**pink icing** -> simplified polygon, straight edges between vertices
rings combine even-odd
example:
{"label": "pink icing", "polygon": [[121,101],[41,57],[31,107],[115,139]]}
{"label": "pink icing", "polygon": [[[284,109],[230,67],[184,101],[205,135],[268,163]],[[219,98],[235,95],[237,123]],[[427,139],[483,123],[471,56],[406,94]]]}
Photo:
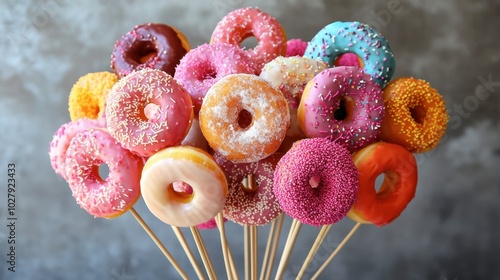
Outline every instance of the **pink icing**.
{"label": "pink icing", "polygon": [[87,130],[91,128],[98,128],[103,127],[103,124],[97,120],[93,119],[80,119],[74,122],[70,122],[62,125],[55,133],[49,147],[49,155],[52,167],[57,174],[66,179],[65,171],[66,161],[66,152],[70,144],[70,142],[77,133]]}
{"label": "pink icing", "polygon": [[286,36],[283,28],[279,22],[273,17],[268,14],[261,11],[257,8],[247,8],[249,7],[235,10],[229,13],[218,23],[213,32],[211,39],[211,43],[227,43],[238,46],[249,36],[253,36],[257,39],[258,43],[256,47],[245,51],[256,64],[257,70],[255,74],[259,74],[262,67],[268,62],[280,55],[284,55],[286,50]]}
{"label": "pink icing", "polygon": [[[102,129],[89,129],[76,134],[71,141],[66,154],[66,171],[67,181],[77,203],[90,214],[97,217],[111,218],[121,214],[132,206],[136,202],[140,195],[140,177],[143,165],[143,159],[134,155],[129,151],[121,147],[119,143],[106,131]],[[109,170],[109,174],[107,178],[101,178],[98,171],[98,167],[103,164],[107,164]]]}
{"label": "pink icing", "polygon": [[[281,157],[281,155],[275,154],[257,162],[249,163],[234,163],[225,159],[219,154],[215,153],[214,157],[217,162],[225,172],[228,183],[228,193],[224,210],[224,217],[241,225],[264,225],[275,219],[282,211],[272,189],[275,166]],[[256,190],[252,191],[248,190],[243,186],[242,180],[249,175],[254,175]]]}
{"label": "pink icing", "polygon": [[[341,66],[327,69],[315,76],[306,87],[298,111],[300,125],[305,134],[310,137],[328,137],[352,152],[361,148],[377,140],[384,114],[384,108],[381,89],[371,76],[361,69],[354,67]],[[338,117],[341,102],[345,102],[345,112],[343,117]]]}
{"label": "pink icing", "polygon": [[291,39],[287,41],[286,50],[286,57],[297,56],[303,56],[308,45],[308,43],[299,39]]}
{"label": "pink icing", "polygon": [[108,94],[106,108],[106,117],[107,127],[111,135],[126,148],[142,156],[147,157],[161,149],[180,144],[190,128],[193,115],[192,103],[188,92],[168,74],[160,70],[147,68],[134,72],[119,80]]}
{"label": "pink icing", "polygon": [[198,115],[205,94],[212,85],[226,75],[241,73],[251,74],[255,72],[254,66],[252,61],[243,50],[238,47],[233,45],[220,43],[221,44],[204,44],[193,49],[184,56],[177,67],[174,77],[189,93],[193,102],[195,115]]}
{"label": "pink icing", "polygon": [[311,138],[298,141],[291,148],[281,159],[278,163],[274,175],[274,192],[284,212],[303,223],[318,226],[331,224],[339,221],[346,216],[356,199],[358,188],[358,173],[350,154],[346,149],[325,138]]}

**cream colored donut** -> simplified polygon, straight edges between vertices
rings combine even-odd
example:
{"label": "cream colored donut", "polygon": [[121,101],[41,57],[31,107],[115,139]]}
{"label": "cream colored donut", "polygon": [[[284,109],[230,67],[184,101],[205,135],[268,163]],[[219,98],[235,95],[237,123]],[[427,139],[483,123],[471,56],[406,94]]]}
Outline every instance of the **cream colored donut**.
{"label": "cream colored donut", "polygon": [[[181,227],[195,226],[208,221],[223,209],[228,191],[226,178],[222,170],[210,154],[198,148],[187,146],[177,146],[164,149],[152,155],[147,161],[143,169],[140,183],[142,195],[149,210],[160,220],[170,225]],[[190,185],[192,189],[192,194],[176,192],[172,186],[174,182],[184,182]]]}

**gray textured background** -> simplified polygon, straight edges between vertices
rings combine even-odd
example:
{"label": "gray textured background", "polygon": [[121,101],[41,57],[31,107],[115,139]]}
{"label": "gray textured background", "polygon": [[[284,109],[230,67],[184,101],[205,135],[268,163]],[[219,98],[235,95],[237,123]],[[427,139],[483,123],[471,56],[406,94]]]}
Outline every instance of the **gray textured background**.
{"label": "gray textured background", "polygon": [[[417,195],[400,218],[386,227],[363,226],[324,273],[325,279],[500,279],[500,241],[499,237],[500,163],[500,55],[498,38],[500,1],[441,1],[393,0],[361,1],[318,1],[307,5],[305,1],[275,1],[253,0],[244,4],[258,7],[280,19],[290,38],[310,39],[322,26],[337,20],[356,20],[372,24],[388,38],[395,53],[397,64],[396,76],[413,76],[427,80],[443,94],[452,117],[446,138],[435,152],[418,156],[420,178]],[[34,0],[30,1],[2,1],[0,5],[0,52],[1,56],[0,149],[0,202],[0,279],[177,279],[176,273],[129,213],[114,220],[94,219],[76,205],[65,182],[52,171],[47,154],[48,144],[57,128],[68,120],[67,101],[70,88],[79,77],[90,72],[109,70],[110,55],[115,41],[136,24],[147,22],[163,22],[178,27],[194,46],[207,42],[215,25],[226,12],[244,5],[242,0],[150,1],[128,0],[119,5],[111,1]],[[6,271],[6,171],[8,161],[17,164],[17,273]],[[136,207],[194,279],[194,274],[169,227],[157,221],[140,200]],[[309,248],[317,229],[304,227],[289,265],[290,274],[302,262],[305,249]],[[332,250],[354,223],[347,219],[334,226],[313,266]],[[219,275],[224,275],[217,231],[202,232]],[[240,227],[228,224],[234,256],[242,270],[242,231]],[[262,247],[267,227],[260,232]],[[288,231],[289,220],[284,229]]]}

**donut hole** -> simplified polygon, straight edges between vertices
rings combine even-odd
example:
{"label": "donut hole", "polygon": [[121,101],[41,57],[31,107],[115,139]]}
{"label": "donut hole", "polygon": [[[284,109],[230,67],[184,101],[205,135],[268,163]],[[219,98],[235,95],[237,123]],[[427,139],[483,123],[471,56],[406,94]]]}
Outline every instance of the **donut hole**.
{"label": "donut hole", "polygon": [[129,57],[131,60],[138,64],[142,64],[149,60],[150,58],[155,56],[157,55],[157,51],[156,46],[153,42],[149,41],[137,41],[132,44],[132,45],[128,51],[126,52],[125,57]]}
{"label": "donut hole", "polygon": [[254,175],[252,174],[250,174],[242,180],[243,190],[244,192],[248,193],[252,193],[256,192],[258,188],[258,184]]}
{"label": "donut hole", "polygon": [[258,43],[259,43],[255,36],[251,35],[248,35],[248,36],[244,38],[244,40],[240,43],[240,47],[246,49],[252,49],[256,47],[257,47]]}
{"label": "donut hole", "polygon": [[174,182],[168,186],[167,191],[169,195],[169,196],[174,198],[174,200],[184,203],[190,202],[193,197],[193,189],[190,185],[185,182],[179,181],[175,182]]}
{"label": "donut hole", "polygon": [[109,167],[107,164],[103,163],[104,164],[96,165],[94,167],[94,173],[98,175],[98,179],[103,181],[107,180],[107,179],[109,175]]}
{"label": "donut hole", "polygon": [[321,183],[321,179],[319,175],[316,175],[312,176],[309,180],[309,184],[313,189],[317,188],[320,184]]}
{"label": "donut hole", "polygon": [[238,124],[240,128],[245,129],[249,127],[251,125],[252,121],[252,114],[248,111],[246,109],[242,109],[238,114]]}
{"label": "donut hole", "polygon": [[360,68],[363,68],[363,60],[356,54],[351,52],[347,52],[337,56],[334,60],[333,65],[338,67],[339,66],[352,66]]}
{"label": "donut hole", "polygon": [[140,117],[144,120],[151,120],[158,119],[161,112],[160,107],[159,105],[152,103],[148,103],[143,109],[141,113],[142,113]]}
{"label": "donut hole", "polygon": [[410,112],[411,116],[415,122],[419,124],[423,124],[425,118],[426,112],[424,107],[419,105],[418,105],[411,108],[410,107]]}
{"label": "donut hole", "polygon": [[397,172],[390,170],[384,172],[377,177],[375,181],[375,188],[377,195],[377,197],[382,198],[386,197],[393,193],[395,191],[398,181],[399,177]]}
{"label": "donut hole", "polygon": [[346,104],[345,100],[340,100],[339,104],[335,111],[334,112],[334,118],[339,121],[345,120],[347,117],[347,113]]}

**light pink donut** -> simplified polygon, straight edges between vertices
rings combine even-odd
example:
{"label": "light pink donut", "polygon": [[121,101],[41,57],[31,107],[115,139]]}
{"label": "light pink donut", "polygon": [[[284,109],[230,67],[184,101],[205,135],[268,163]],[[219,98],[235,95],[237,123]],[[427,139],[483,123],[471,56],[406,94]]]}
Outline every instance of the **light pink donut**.
{"label": "light pink donut", "polygon": [[66,179],[65,170],[66,152],[70,144],[70,142],[77,133],[87,130],[91,128],[99,128],[104,127],[102,123],[95,119],[90,119],[82,118],[84,119],[79,119],[73,122],[69,122],[61,126],[55,133],[49,147],[49,155],[52,167],[56,174],[60,175],[62,178]]}
{"label": "light pink donut", "polygon": [[[224,217],[232,221],[241,225],[264,225],[275,219],[282,211],[278,202],[273,192],[273,176],[275,167],[282,155],[274,154],[257,162],[249,163],[239,163],[237,164],[227,160],[219,154],[214,153],[214,157],[217,162],[225,172],[228,183],[228,193],[224,209]],[[256,189],[253,190],[245,188],[241,181],[249,175],[253,175]]]}
{"label": "light pink donut", "polygon": [[[132,207],[140,196],[140,177],[143,166],[143,159],[123,148],[105,129],[90,129],[78,133],[71,141],[66,154],[66,171],[67,181],[77,203],[90,214],[97,218],[113,218],[122,214]],[[107,178],[102,178],[99,174],[99,167],[103,164],[107,164],[110,173]]]}
{"label": "light pink donut", "polygon": [[233,45],[220,43],[221,44],[204,44],[188,52],[180,61],[175,73],[174,77],[189,93],[193,102],[195,115],[198,115],[204,96],[210,87],[216,82],[227,75],[240,73],[253,74],[255,71],[253,62],[241,48]]}
{"label": "light pink donut", "polygon": [[258,42],[257,46],[252,49],[246,50],[249,57],[255,62],[257,71],[255,74],[259,74],[264,64],[281,55],[285,55],[286,49],[286,34],[281,24],[273,17],[268,14],[261,11],[257,8],[251,8],[247,7],[234,10],[226,15],[216,26],[212,34],[211,43],[229,43],[238,47],[247,37],[254,36]]}
{"label": "light pink donut", "polygon": [[106,117],[107,127],[111,135],[124,147],[142,156],[147,157],[164,148],[180,144],[188,132],[193,118],[192,102],[188,92],[169,75],[161,70],[146,68],[132,73],[121,79],[115,84],[108,94],[106,108]]}
{"label": "light pink donut", "polygon": [[278,163],[274,175],[274,192],[284,212],[302,223],[317,226],[332,224],[339,221],[346,216],[356,199],[358,191],[358,173],[350,154],[346,149],[325,138],[310,138],[295,142],[291,149],[284,155]]}
{"label": "light pink donut", "polygon": [[378,135],[381,130],[381,126],[384,114],[384,107],[381,88],[373,77],[357,67],[340,66],[324,70],[309,81],[304,90],[297,114],[300,126],[305,134],[309,137],[327,137],[353,152],[377,140]]}

